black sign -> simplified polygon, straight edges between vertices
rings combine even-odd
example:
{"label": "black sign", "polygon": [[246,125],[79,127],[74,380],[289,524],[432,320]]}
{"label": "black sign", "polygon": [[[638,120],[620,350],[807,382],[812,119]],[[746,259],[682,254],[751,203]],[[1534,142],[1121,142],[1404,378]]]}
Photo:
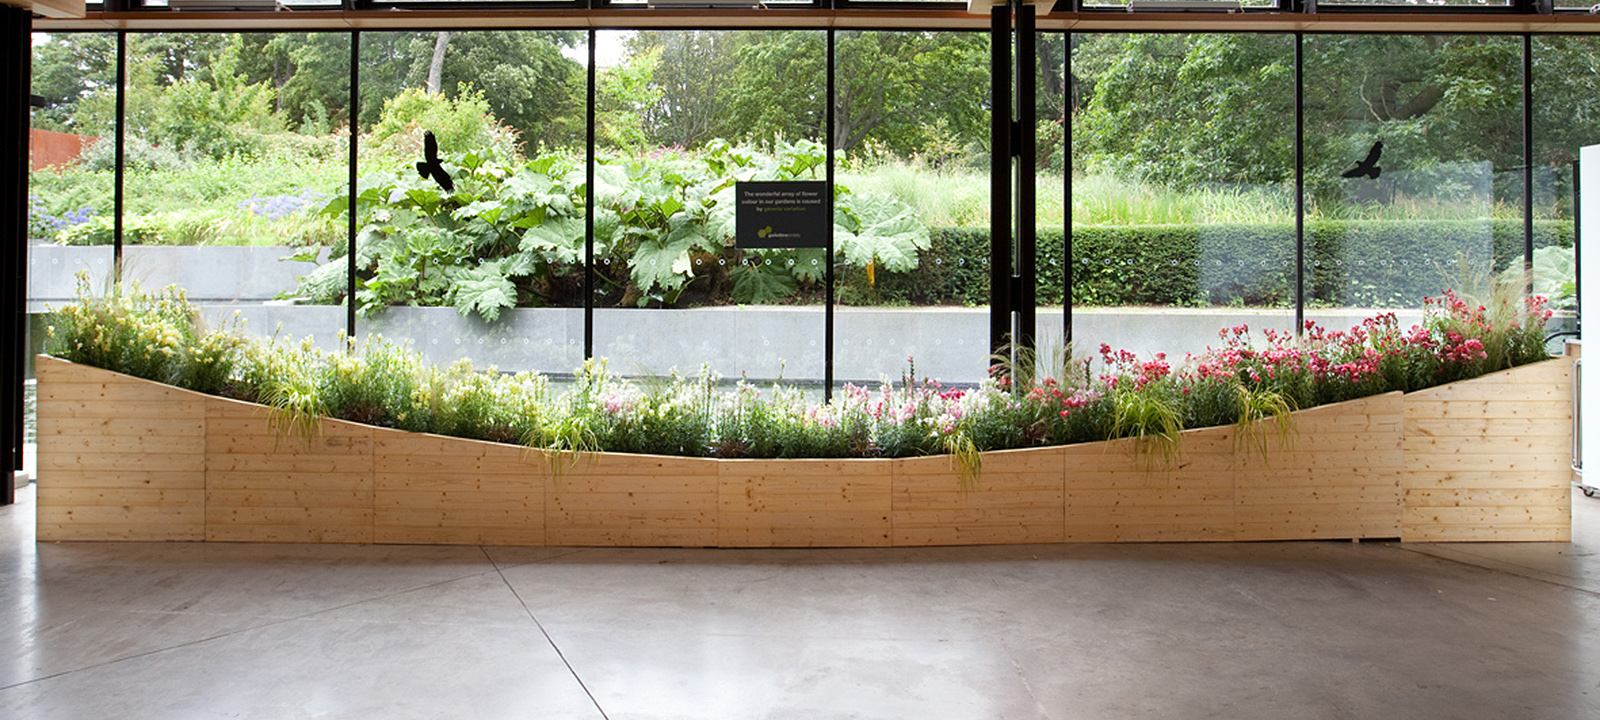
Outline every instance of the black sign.
{"label": "black sign", "polygon": [[736,184],[736,244],[739,248],[754,249],[785,248],[826,248],[829,235],[827,195],[827,182],[790,181],[786,182],[740,182]]}

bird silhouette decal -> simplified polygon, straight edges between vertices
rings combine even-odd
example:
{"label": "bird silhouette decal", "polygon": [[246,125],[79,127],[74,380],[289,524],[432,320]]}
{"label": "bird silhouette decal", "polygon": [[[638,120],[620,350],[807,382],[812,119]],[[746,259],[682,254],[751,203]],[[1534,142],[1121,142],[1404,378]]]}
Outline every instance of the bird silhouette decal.
{"label": "bird silhouette decal", "polygon": [[453,182],[450,176],[443,167],[438,155],[438,143],[432,131],[426,131],[424,135],[424,161],[416,163],[417,170],[422,178],[426,179],[431,178],[446,192],[453,192]]}
{"label": "bird silhouette decal", "polygon": [[1381,170],[1377,163],[1382,154],[1383,142],[1375,141],[1365,158],[1357,163],[1355,167],[1343,173],[1342,177],[1347,178],[1368,177],[1375,180],[1379,177]]}

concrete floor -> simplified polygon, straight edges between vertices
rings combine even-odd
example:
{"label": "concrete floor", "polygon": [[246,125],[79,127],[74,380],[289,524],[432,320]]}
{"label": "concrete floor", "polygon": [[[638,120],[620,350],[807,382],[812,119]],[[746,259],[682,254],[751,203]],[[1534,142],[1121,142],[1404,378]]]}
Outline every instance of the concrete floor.
{"label": "concrete floor", "polygon": [[1424,545],[1325,543],[1046,546],[896,550],[741,551],[162,544],[34,544],[32,489],[0,512],[0,717],[57,719],[316,718],[712,718],[895,718],[1600,718],[1600,501],[1575,495],[1574,544]]}

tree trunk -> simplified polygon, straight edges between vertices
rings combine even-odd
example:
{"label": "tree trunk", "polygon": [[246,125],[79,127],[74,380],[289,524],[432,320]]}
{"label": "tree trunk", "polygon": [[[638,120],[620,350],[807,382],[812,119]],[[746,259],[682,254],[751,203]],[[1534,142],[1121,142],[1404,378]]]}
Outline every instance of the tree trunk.
{"label": "tree trunk", "polygon": [[439,95],[442,90],[442,72],[445,54],[451,33],[447,31],[441,31],[437,34],[432,58],[427,79],[426,92],[430,95]]}

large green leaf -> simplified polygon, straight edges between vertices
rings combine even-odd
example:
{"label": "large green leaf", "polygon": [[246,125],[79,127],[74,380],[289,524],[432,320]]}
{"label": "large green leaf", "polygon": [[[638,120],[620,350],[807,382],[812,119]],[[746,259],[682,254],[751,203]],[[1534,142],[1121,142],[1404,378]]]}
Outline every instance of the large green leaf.
{"label": "large green leaf", "polygon": [[737,302],[748,304],[771,304],[784,300],[798,290],[798,284],[788,272],[764,265],[749,267],[742,267],[734,272],[734,285],[731,291],[732,298]]}
{"label": "large green leaf", "polygon": [[673,292],[682,287],[691,277],[689,250],[704,237],[702,229],[690,223],[682,223],[659,241],[649,240],[639,242],[630,261],[631,276],[640,289],[647,293],[659,286],[662,292]]}
{"label": "large green leaf", "polygon": [[458,220],[469,220],[476,217],[490,224],[496,223],[507,208],[499,201],[485,201],[481,200],[473,202],[455,210],[451,215]]}
{"label": "large green leaf", "polygon": [[342,257],[337,261],[329,262],[318,267],[310,273],[299,278],[300,285],[299,290],[300,295],[314,302],[330,302],[344,294],[348,288],[347,280],[348,276],[346,263]]}
{"label": "large green leaf", "polygon": [[566,262],[576,261],[581,254],[585,238],[585,224],[582,217],[564,217],[556,219],[548,219],[543,224],[530,228],[521,236],[520,251],[541,253],[553,261]]}
{"label": "large green leaf", "polygon": [[477,311],[486,321],[493,322],[498,320],[501,309],[514,307],[516,303],[516,287],[505,275],[502,263],[498,261],[491,261],[455,273],[454,286],[451,292],[451,301],[463,317]]}
{"label": "large green leaf", "polygon": [[876,194],[857,195],[851,194],[842,214],[837,212],[835,230],[835,246],[850,264],[863,266],[874,261],[887,270],[898,272],[908,271],[918,266],[917,251],[928,247],[930,240],[927,230],[917,219],[912,208],[895,198]]}
{"label": "large green leaf", "polygon": [[825,249],[819,248],[807,248],[793,251],[792,256],[784,263],[792,262],[793,266],[788,266],[789,271],[798,279],[808,282],[821,282],[825,279],[826,267]]}
{"label": "large green leaf", "polygon": [[502,188],[502,197],[506,201],[516,201],[525,209],[542,208],[558,214],[572,214],[576,209],[571,197],[564,188],[556,188],[556,180],[548,176],[525,171],[509,179]]}

